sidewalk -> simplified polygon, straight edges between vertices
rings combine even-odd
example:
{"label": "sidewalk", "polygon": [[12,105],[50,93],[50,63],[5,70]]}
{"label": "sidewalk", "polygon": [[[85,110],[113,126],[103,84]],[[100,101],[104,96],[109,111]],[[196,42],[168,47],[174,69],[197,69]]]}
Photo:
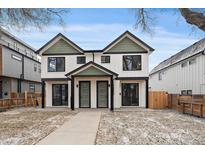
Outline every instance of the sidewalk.
{"label": "sidewalk", "polygon": [[72,144],[81,145],[87,144],[85,145],[90,145],[94,144],[99,123],[100,119],[101,112],[99,111],[83,111],[81,112],[80,112],[67,122],[65,123],[59,128],[52,133],[50,134],[39,142],[38,145],[53,145],[57,144],[58,145],[64,145],[69,144],[74,145]]}

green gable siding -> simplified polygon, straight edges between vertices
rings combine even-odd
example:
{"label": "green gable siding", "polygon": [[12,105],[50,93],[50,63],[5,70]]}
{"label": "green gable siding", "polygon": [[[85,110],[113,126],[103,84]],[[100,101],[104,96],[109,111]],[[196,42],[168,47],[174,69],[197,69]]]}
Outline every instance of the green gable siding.
{"label": "green gable siding", "polygon": [[108,75],[108,74],[92,66],[82,71],[75,75]]}
{"label": "green gable siding", "polygon": [[126,37],[124,39],[119,42],[106,53],[108,53],[113,52],[111,53],[116,52],[136,52],[145,51],[145,49],[144,49],[140,46],[134,42],[130,39]]}
{"label": "green gable siding", "polygon": [[80,52],[66,42],[65,40],[61,39],[60,40],[44,52],[43,54],[67,54],[80,53]]}

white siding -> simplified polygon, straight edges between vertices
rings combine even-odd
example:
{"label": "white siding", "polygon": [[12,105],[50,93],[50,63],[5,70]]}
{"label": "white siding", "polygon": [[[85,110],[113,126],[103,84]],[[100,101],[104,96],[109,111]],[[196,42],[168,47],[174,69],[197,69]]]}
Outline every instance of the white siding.
{"label": "white siding", "polygon": [[159,80],[158,77],[159,73],[157,73],[150,75],[150,83],[149,87],[151,87],[151,90],[158,90],[167,91],[170,93],[176,94],[180,94],[182,89],[183,90],[192,90],[193,95],[194,94],[205,94],[205,55],[201,55],[195,56],[196,60],[196,63],[189,65],[188,61],[191,59],[186,60],[187,62],[187,66],[183,67],[181,67],[181,63],[179,63],[161,71],[163,73],[162,76],[162,80]]}

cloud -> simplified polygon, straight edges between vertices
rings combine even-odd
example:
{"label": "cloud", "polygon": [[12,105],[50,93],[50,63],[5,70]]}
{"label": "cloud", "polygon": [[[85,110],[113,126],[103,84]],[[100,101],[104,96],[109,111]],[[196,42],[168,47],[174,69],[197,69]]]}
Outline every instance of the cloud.
{"label": "cloud", "polygon": [[35,29],[31,27],[30,31],[24,32],[20,32],[12,31],[12,33],[32,46],[38,49],[53,37],[59,33],[62,33],[77,44],[84,49],[101,49],[103,48],[117,37],[126,30],[128,30],[135,34],[135,35],[154,48],[155,50],[150,57],[150,69],[151,69],[163,60],[178,52],[183,49],[197,41],[199,39],[193,38],[195,37],[179,33],[171,32],[162,27],[153,27],[155,32],[153,36],[149,34],[143,33],[133,28],[133,25],[117,23],[109,24],[105,24],[70,24],[63,27],[59,26],[54,26],[54,25],[46,27],[42,32]]}

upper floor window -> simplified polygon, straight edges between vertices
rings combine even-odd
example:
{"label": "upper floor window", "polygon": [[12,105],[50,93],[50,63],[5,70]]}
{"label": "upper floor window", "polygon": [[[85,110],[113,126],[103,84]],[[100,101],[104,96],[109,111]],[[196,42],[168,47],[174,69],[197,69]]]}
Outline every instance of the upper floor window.
{"label": "upper floor window", "polygon": [[101,63],[110,63],[110,56],[101,56]]}
{"label": "upper floor window", "polygon": [[159,72],[158,76],[158,80],[162,80],[162,72]]}
{"label": "upper floor window", "polygon": [[85,64],[86,62],[86,57],[84,56],[80,56],[78,57],[77,58],[77,64]]}
{"label": "upper floor window", "polygon": [[125,55],[127,56],[123,56],[123,70],[126,71],[130,71],[141,70],[141,55]]}
{"label": "upper floor window", "polygon": [[29,92],[35,92],[35,84],[33,83],[29,83]]}
{"label": "upper floor window", "polygon": [[194,59],[196,58],[192,59],[189,61],[189,65],[196,63],[196,59]]}
{"label": "upper floor window", "polygon": [[48,57],[48,72],[64,72],[65,70],[65,57]]}
{"label": "upper floor window", "polygon": [[34,64],[34,72],[38,71],[37,70],[37,64]]}

